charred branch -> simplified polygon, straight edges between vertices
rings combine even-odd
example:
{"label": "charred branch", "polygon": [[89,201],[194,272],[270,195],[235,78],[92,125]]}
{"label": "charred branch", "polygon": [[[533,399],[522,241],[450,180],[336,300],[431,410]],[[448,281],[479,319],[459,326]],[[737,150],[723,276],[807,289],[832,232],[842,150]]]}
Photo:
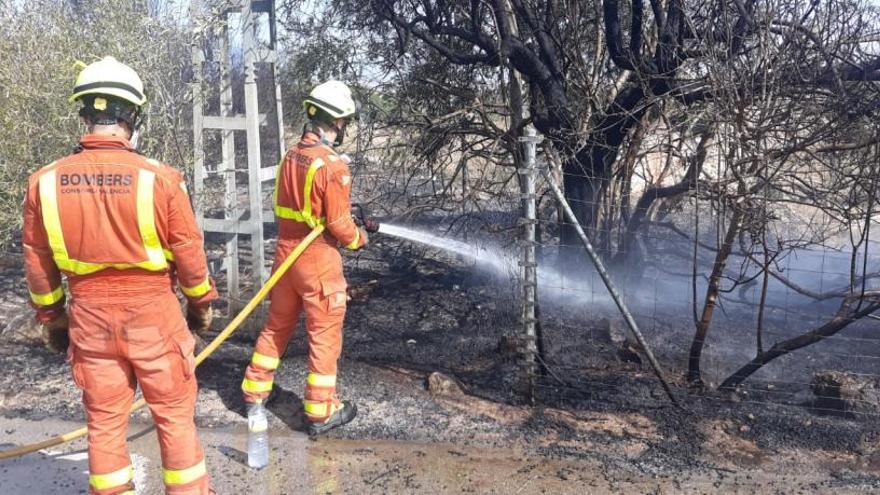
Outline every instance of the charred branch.
{"label": "charred branch", "polygon": [[765,365],[780,357],[797,350],[819,342],[836,334],[851,324],[871,314],[880,309],[880,301],[876,300],[877,294],[873,294],[870,303],[864,305],[860,309],[852,307],[864,300],[862,297],[849,297],[842,302],[835,316],[824,324],[804,334],[775,344],[768,350],[760,353],[751,361],[739,369],[721,383],[719,389],[726,390],[733,390]]}
{"label": "charred branch", "polygon": [[695,156],[691,158],[689,166],[681,181],[669,186],[654,186],[647,189],[638,200],[632,216],[627,223],[624,242],[616,257],[615,261],[618,266],[622,264],[629,251],[627,247],[633,245],[637,234],[648,214],[650,208],[656,200],[673,197],[689,192],[696,186],[698,178],[701,173],[713,135],[712,131],[707,131],[700,139]]}
{"label": "charred branch", "polygon": [[695,322],[696,329],[688,357],[688,369],[686,377],[688,384],[702,386],[701,366],[700,365],[702,352],[721,290],[721,281],[727,261],[730,255],[734,241],[739,233],[745,213],[743,208],[736,208],[730,221],[723,241],[716,255],[705,296],[703,309],[699,320]]}

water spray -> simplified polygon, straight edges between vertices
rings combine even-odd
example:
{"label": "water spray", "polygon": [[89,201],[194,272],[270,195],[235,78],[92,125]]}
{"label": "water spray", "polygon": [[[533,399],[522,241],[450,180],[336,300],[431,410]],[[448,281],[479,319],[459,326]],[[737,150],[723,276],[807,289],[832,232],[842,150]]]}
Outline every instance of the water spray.
{"label": "water spray", "polygon": [[456,240],[431,234],[418,230],[391,224],[381,223],[377,232],[404,239],[447,251],[471,260],[485,268],[489,269],[498,275],[505,276],[515,272],[516,265],[510,258],[497,250],[490,247],[482,247]]}
{"label": "water spray", "polygon": [[540,167],[541,172],[562,208],[567,219],[574,227],[583,244],[585,249],[617,307],[637,341],[642,348],[661,384],[673,404],[679,405],[669,385],[659,364],[648,346],[635,321],[595,250],[558,185],[554,182],[548,167]]}
{"label": "water spray", "polygon": [[[451,252],[469,259],[501,276],[516,273],[516,263],[512,257],[494,248],[477,246],[453,239],[438,236],[406,227],[379,222],[367,216],[362,206],[354,204],[355,216],[363,226],[371,225],[376,232],[408,240]],[[673,404],[679,405],[658,362],[649,347],[602,262],[574,215],[562,192],[549,175],[549,170],[543,168],[542,173],[562,206],[567,218],[575,227],[590,258],[618,309],[642,349],[664,389]],[[551,277],[559,277],[558,273],[543,272],[538,275],[539,281]]]}

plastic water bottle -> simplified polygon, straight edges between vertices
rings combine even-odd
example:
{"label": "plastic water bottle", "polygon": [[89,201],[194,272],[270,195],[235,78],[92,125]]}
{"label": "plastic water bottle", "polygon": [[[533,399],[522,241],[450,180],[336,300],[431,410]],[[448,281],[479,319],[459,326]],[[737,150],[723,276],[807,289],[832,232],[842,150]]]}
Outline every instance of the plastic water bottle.
{"label": "plastic water bottle", "polygon": [[268,421],[265,407],[260,403],[254,403],[248,410],[248,442],[247,446],[248,458],[248,466],[259,469],[267,466],[269,459],[268,432]]}

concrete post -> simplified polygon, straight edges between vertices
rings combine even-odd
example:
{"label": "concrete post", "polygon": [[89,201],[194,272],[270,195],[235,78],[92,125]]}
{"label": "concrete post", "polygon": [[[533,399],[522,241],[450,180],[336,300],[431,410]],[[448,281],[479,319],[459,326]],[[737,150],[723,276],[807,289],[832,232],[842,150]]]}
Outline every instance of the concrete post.
{"label": "concrete post", "polygon": [[250,206],[252,270],[255,284],[260,287],[268,277],[264,264],[263,225],[262,219],[263,209],[261,170],[260,121],[257,88],[256,63],[259,55],[256,37],[256,17],[252,8],[252,2],[243,2],[241,14],[242,22],[242,44],[244,59],[244,90],[245,112],[245,128],[247,139],[248,179],[248,197]]}
{"label": "concrete post", "polygon": [[536,387],[537,373],[536,358],[537,354],[536,309],[537,285],[536,240],[536,224],[537,220],[535,183],[536,179],[536,148],[539,140],[533,127],[528,126],[520,140],[523,144],[524,153],[522,166],[518,171],[521,176],[523,220],[522,256],[520,264],[522,294],[521,305],[521,322],[523,326],[523,368],[525,372],[528,386],[527,396],[530,403],[534,405],[536,398]]}
{"label": "concrete post", "polygon": [[[238,220],[241,213],[238,207],[238,196],[236,176],[236,159],[234,133],[232,129],[221,129],[221,145],[222,163],[220,168],[224,176],[226,186],[224,206],[224,218],[231,220]],[[229,39],[229,30],[224,25],[219,43],[220,53],[220,116],[225,117],[233,117],[233,107],[232,80],[230,64]],[[240,299],[238,251],[239,236],[238,232],[233,232],[227,241],[224,261],[227,277],[227,289],[229,301],[229,316],[237,312]]]}

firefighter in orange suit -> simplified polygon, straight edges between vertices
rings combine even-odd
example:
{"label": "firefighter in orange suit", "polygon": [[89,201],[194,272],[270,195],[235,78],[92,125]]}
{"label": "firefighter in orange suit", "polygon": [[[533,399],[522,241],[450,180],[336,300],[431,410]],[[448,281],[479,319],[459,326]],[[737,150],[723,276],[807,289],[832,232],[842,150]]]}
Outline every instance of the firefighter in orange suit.
{"label": "firefighter in orange suit", "polygon": [[[203,333],[210,326],[211,302],[218,296],[208,272],[201,234],[197,227],[181,172],[136,153],[131,143],[145,99],[142,82],[134,70],[109,56],[82,69],[70,100],[82,102],[81,116],[89,130],[72,154],[45,166],[30,177],[24,207],[23,243],[28,289],[48,347],[67,352],[75,383],[82,391],[88,426],[89,493],[103,495],[134,494],[133,469],[126,445],[129,411],[139,384],[155,420],[160,444],[166,494],[211,494],[203,451],[193,422],[197,388],[194,372],[194,338],[190,330]],[[174,292],[177,284],[188,300],[186,321]],[[67,279],[70,302],[66,312],[62,273]]]}
{"label": "firefighter in orange suit", "polygon": [[319,224],[327,229],[304,253],[273,289],[268,319],[256,342],[255,349],[242,384],[245,401],[250,404],[260,403],[267,398],[272,388],[274,375],[302,312],[306,318],[306,330],[309,344],[308,373],[303,401],[305,414],[310,424],[308,433],[316,435],[347,423],[357,415],[356,404],[336,398],[337,364],[342,348],[342,329],[346,308],[346,286],[339,246],[352,250],[362,249],[367,242],[367,234],[352,221],[350,199],[352,175],[346,162],[332,147],[341,144],[347,123],[355,115],[356,107],[349,88],[339,81],[330,81],[316,86],[303,103],[308,120],[300,142],[287,152],[279,167],[275,188],[274,209],[279,231],[275,268]]}

